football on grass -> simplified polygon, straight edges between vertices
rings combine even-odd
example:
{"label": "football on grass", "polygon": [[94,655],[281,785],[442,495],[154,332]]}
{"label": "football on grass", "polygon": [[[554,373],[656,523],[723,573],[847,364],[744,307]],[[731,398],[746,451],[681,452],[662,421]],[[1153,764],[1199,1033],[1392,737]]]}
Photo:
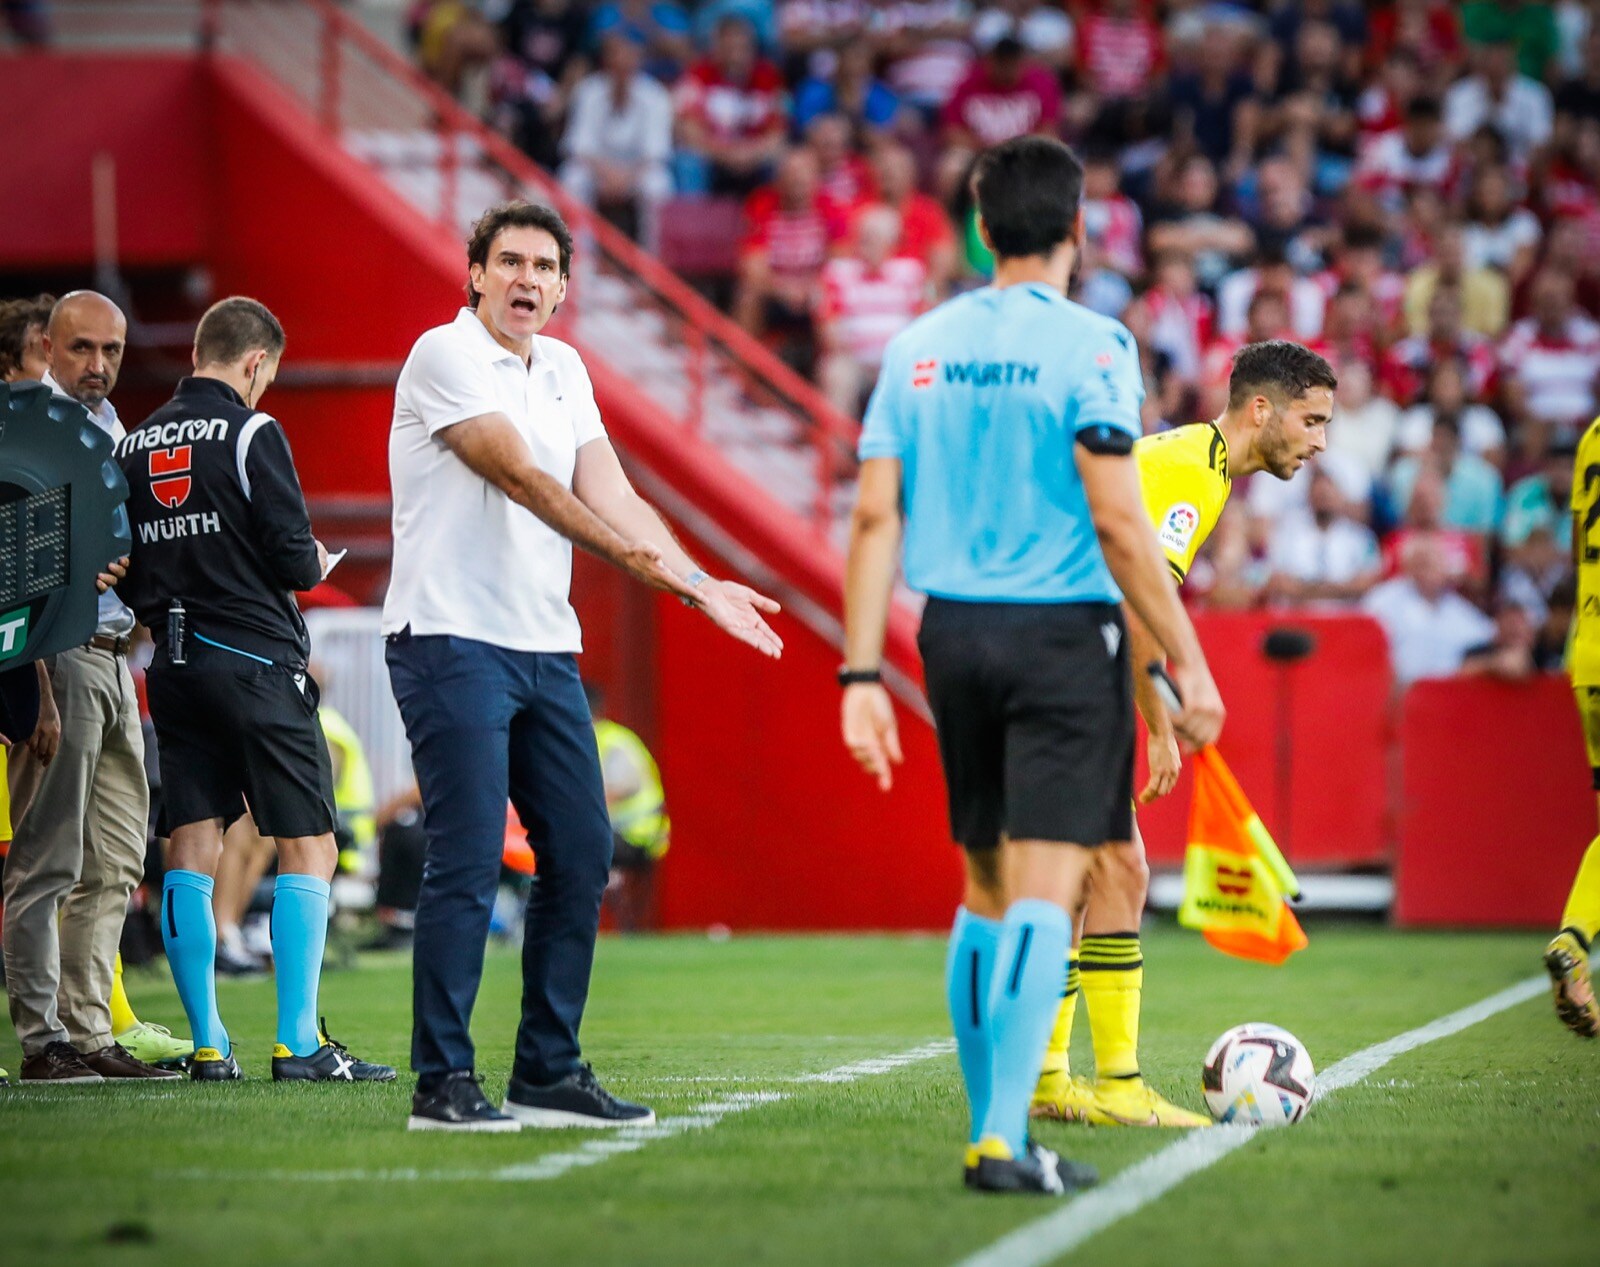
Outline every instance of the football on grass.
{"label": "football on grass", "polygon": [[1211,1115],[1220,1123],[1273,1127],[1290,1125],[1302,1119],[1314,1097],[1315,1073],[1311,1057],[1302,1043],[1286,1030],[1268,1023],[1250,1023],[1234,1027],[1218,1038],[1207,1054],[1202,1073],[1203,1092]]}

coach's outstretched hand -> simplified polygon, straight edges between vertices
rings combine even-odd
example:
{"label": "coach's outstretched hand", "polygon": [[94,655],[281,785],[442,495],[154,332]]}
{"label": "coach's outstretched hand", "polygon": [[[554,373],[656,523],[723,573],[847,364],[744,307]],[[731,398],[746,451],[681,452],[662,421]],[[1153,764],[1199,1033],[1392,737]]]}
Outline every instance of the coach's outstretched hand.
{"label": "coach's outstretched hand", "polygon": [[775,614],[782,609],[778,602],[746,586],[735,582],[710,579],[702,582],[694,591],[693,604],[698,607],[724,632],[774,659],[781,657],[783,646],[782,640],[763,618],[762,613]]}
{"label": "coach's outstretched hand", "polygon": [[886,689],[879,683],[856,683],[845,688],[841,706],[842,733],[846,747],[865,771],[874,777],[881,791],[889,791],[892,785],[891,764],[901,764],[903,760],[892,703]]}

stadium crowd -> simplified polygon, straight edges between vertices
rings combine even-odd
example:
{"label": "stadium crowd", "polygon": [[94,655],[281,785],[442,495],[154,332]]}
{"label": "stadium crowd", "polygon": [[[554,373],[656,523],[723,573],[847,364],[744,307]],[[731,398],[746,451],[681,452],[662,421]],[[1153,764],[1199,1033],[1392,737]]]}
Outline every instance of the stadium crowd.
{"label": "stadium crowd", "polygon": [[1557,663],[1573,600],[1564,516],[1574,441],[1600,406],[1600,4],[1566,3],[1133,0],[1075,3],[945,0],[622,0],[590,6],[563,0],[424,0],[410,14],[420,64],[451,91],[470,93],[476,68],[489,117],[576,194],[659,248],[661,208],[696,201],[694,220],[713,224],[737,206],[744,226],[728,261],[732,315],[811,374],[839,409],[858,414],[887,341],[921,310],[984,279],[992,261],[977,233],[966,177],[977,149],[1030,131],[1060,136],[1087,162],[1086,247],[1073,294],[1085,305],[1121,318],[1140,339],[1149,431],[1216,416],[1233,352],[1246,340],[1292,336],[1328,356],[1341,378],[1331,453],[1284,488],[1258,479],[1224,521],[1191,583],[1197,600],[1226,608],[1271,603],[1367,608],[1391,632],[1399,678],[1460,669],[1517,675]]}

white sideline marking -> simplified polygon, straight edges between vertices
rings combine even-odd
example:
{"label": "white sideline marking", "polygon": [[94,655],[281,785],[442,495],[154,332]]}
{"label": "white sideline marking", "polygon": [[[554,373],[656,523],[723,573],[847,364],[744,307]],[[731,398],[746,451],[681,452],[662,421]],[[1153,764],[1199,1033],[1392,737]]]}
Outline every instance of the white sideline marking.
{"label": "white sideline marking", "polygon": [[[226,1175],[213,1171],[176,1172],[176,1177],[242,1178],[316,1182],[482,1180],[523,1182],[555,1179],[575,1169],[591,1167],[614,1157],[639,1151],[650,1143],[713,1127],[726,1118],[763,1105],[792,1099],[794,1092],[761,1091],[729,1094],[678,1115],[662,1118],[651,1126],[615,1128],[602,1137],[589,1139],[573,1149],[490,1170],[474,1169],[430,1170],[405,1169],[373,1170],[356,1169],[321,1171],[289,1170],[248,1171]],[[954,1039],[931,1041],[900,1053],[857,1061],[820,1073],[765,1080],[780,1083],[846,1084],[892,1071],[917,1062],[954,1053]]]}
{"label": "white sideline marking", "polygon": [[[956,1267],[1044,1267],[1075,1249],[1105,1229],[1146,1206],[1190,1177],[1218,1162],[1257,1136],[1253,1127],[1217,1126],[1193,1131],[1139,1163],[1118,1173],[1111,1181],[1070,1201],[1052,1214],[1024,1226],[958,1263]],[[1355,1053],[1334,1064],[1317,1079],[1317,1100],[1360,1082],[1402,1054],[1459,1032],[1548,990],[1548,978],[1542,975],[1523,981],[1460,1010]]]}

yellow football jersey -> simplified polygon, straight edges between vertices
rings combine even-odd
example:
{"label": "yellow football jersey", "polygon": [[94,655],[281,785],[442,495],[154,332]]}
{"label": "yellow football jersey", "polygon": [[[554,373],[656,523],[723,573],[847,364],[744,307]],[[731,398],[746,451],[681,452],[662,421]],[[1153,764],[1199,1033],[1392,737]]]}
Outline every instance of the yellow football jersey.
{"label": "yellow football jersey", "polygon": [[1213,423],[1187,425],[1139,439],[1134,446],[1145,506],[1173,573],[1180,585],[1185,581],[1196,554],[1217,523],[1231,491],[1226,441]]}
{"label": "yellow football jersey", "polygon": [[1577,448],[1570,506],[1576,547],[1577,569],[1576,617],[1569,655],[1569,665],[1573,683],[1586,686],[1600,686],[1600,418],[1586,430]]}

